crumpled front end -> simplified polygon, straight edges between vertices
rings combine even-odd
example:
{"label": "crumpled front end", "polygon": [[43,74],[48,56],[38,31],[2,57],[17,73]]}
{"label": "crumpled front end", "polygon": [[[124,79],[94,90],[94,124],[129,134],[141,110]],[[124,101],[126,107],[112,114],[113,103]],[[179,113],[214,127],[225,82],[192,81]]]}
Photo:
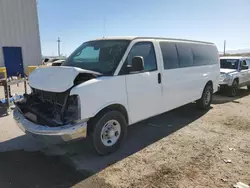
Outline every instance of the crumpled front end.
{"label": "crumpled front end", "polygon": [[[41,82],[41,86],[39,83],[40,82],[33,80],[36,79],[35,74],[31,77],[31,84],[30,84],[32,92],[28,95],[26,94],[22,100],[16,103],[16,108],[13,114],[15,120],[19,128],[29,135],[31,134],[34,137],[38,137],[59,138],[63,141],[68,141],[74,139],[82,138],[86,137],[87,129],[87,123],[88,119],[82,120],[81,115],[81,103],[79,95],[70,95],[70,92],[73,87],[79,84],[94,78],[97,76],[95,73],[83,70],[80,70],[72,68],[62,68],[63,71],[69,73],[73,72],[75,74],[73,76],[69,76],[70,81],[64,83],[67,84],[59,84],[59,88],[55,81],[54,83],[49,82],[46,86],[45,82]],[[44,74],[44,79],[48,81],[47,73],[51,74],[53,69],[48,68],[51,70],[42,70],[37,72],[37,79],[42,79],[42,71]],[[54,76],[54,81],[56,80],[62,82],[64,81],[59,79],[62,75],[55,72]],[[67,79],[67,75],[65,75],[63,79]],[[73,85],[68,85],[71,81]],[[60,68],[55,70],[60,71]],[[75,73],[79,70],[78,74]]]}
{"label": "crumpled front end", "polygon": [[79,97],[76,95],[69,96],[69,91],[64,92],[62,93],[50,92],[39,90],[32,88],[32,93],[28,95],[24,95],[24,98],[20,101],[16,103],[16,105],[21,113],[28,119],[33,122],[41,125],[45,125],[51,127],[64,126],[62,125],[68,124],[72,122],[81,120],[81,115],[80,113],[81,109],[80,105]]}
{"label": "crumpled front end", "polygon": [[73,140],[84,138],[87,136],[87,122],[85,121],[80,122],[72,124],[62,125],[64,126],[53,127],[37,124],[26,118],[20,110],[20,109],[16,108],[13,112],[13,116],[16,123],[19,128],[25,133],[29,136],[30,136],[36,139],[44,142],[56,144]]}
{"label": "crumpled front end", "polygon": [[51,93],[33,89],[31,95],[24,95],[24,99],[16,103],[16,107],[13,113],[13,116],[19,128],[28,135],[38,140],[48,142],[55,144],[76,139],[85,138],[87,135],[87,120],[82,120],[78,114],[80,114],[80,110],[78,113],[78,96],[68,96],[68,93]]}
{"label": "crumpled front end", "polygon": [[64,93],[53,93],[32,89],[32,93],[29,95],[24,95],[24,99],[16,103],[16,107],[13,113],[13,116],[19,128],[28,135],[38,140],[55,144],[76,139],[85,138],[87,135],[87,120],[81,120],[80,116],[78,116],[78,101],[77,103],[78,97],[76,96],[68,96],[68,92]]}

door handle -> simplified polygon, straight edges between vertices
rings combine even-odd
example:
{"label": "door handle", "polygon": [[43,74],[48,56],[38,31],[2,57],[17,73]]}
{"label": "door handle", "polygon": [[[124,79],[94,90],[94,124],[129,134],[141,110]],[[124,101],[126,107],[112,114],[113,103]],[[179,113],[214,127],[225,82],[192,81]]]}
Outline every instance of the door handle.
{"label": "door handle", "polygon": [[158,84],[161,84],[161,73],[158,73]]}

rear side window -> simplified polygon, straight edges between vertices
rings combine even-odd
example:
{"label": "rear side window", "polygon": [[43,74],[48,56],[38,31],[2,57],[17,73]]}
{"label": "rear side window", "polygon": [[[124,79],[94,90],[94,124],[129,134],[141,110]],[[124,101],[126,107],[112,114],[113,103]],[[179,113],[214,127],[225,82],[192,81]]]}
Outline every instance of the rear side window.
{"label": "rear side window", "polygon": [[216,47],[211,45],[207,45],[206,48],[208,52],[207,51],[207,56],[206,56],[209,60],[209,64],[218,64],[219,60],[219,53]]}
{"label": "rear side window", "polygon": [[194,66],[198,66],[207,65],[217,64],[218,62],[218,53],[217,48],[211,45],[196,44],[192,44],[192,50],[194,58]]}
{"label": "rear side window", "polygon": [[174,69],[179,68],[179,63],[177,51],[176,46],[176,44],[171,42],[160,42],[160,46],[162,53],[164,64],[164,69]]}
{"label": "rear side window", "polygon": [[208,59],[207,57],[206,59],[207,53],[206,55],[207,51],[204,47],[203,45],[196,44],[192,44],[192,50],[193,54],[194,66],[200,66],[209,64]]}
{"label": "rear side window", "polygon": [[167,42],[160,42],[160,45],[162,53],[164,64],[164,69],[172,69],[189,67],[196,66],[202,66],[207,65],[218,64],[218,57],[219,59],[218,51],[216,47],[212,45],[203,44],[191,43],[175,43],[169,42],[165,41]]}
{"label": "rear side window", "polygon": [[191,45],[187,43],[177,43],[176,46],[177,46],[177,50],[179,59],[179,62],[180,68],[187,67],[189,67],[194,66],[193,55],[192,48],[191,50]]}
{"label": "rear side window", "polygon": [[194,62],[195,66],[206,65],[217,64],[218,62],[218,53],[217,48],[211,45],[207,45],[193,44],[192,48],[194,56]]}

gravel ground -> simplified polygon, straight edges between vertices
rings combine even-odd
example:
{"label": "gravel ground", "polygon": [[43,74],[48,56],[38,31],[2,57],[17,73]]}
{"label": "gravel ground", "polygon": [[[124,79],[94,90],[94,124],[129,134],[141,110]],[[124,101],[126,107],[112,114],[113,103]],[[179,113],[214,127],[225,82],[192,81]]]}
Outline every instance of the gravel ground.
{"label": "gravel ground", "polygon": [[[169,188],[204,187],[232,187],[235,183],[240,181],[250,185],[250,99],[249,92],[242,90],[239,99],[232,100],[231,98],[215,96],[214,103],[211,110],[207,113],[203,115],[198,115],[195,120],[187,124],[174,133],[155,142],[136,153],[122,160],[89,178],[83,182],[90,187],[127,187],[160,188],[164,187]],[[171,123],[175,126],[181,122],[175,123],[178,119],[182,119],[182,122],[189,122],[190,118],[194,118],[191,114],[198,114],[191,104],[163,115],[152,120],[160,131],[170,124],[166,121],[160,121],[168,114],[174,115],[175,121]],[[231,160],[231,163],[224,162],[224,160]],[[151,135],[145,135],[146,137]]]}
{"label": "gravel ground", "polygon": [[[206,113],[202,113],[194,108],[194,104],[188,105],[129,127],[129,136],[123,148],[113,155],[106,157],[97,157],[88,146],[85,146],[89,142],[85,141],[58,147],[64,151],[62,156],[47,156],[40,152],[43,146],[26,137],[15,127],[11,116],[4,117],[0,117],[0,187],[91,187],[95,188],[102,187],[138,187],[149,188],[164,187],[169,188],[204,187],[230,187],[239,181],[250,185],[250,92],[242,88],[239,98],[229,98],[216,95],[211,109]],[[68,159],[78,171],[68,166],[64,161],[62,163],[62,157]],[[227,159],[231,163],[225,163]]]}

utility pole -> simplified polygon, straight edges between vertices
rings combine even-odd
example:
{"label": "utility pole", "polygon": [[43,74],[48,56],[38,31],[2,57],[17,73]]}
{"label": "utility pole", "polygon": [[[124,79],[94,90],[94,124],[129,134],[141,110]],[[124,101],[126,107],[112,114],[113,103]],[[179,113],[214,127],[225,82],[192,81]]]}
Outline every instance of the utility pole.
{"label": "utility pole", "polygon": [[226,53],[226,40],[224,40],[224,57]]}
{"label": "utility pole", "polygon": [[60,43],[61,41],[59,37],[58,38],[57,42],[58,44],[58,55],[60,58],[61,53],[60,55]]}

